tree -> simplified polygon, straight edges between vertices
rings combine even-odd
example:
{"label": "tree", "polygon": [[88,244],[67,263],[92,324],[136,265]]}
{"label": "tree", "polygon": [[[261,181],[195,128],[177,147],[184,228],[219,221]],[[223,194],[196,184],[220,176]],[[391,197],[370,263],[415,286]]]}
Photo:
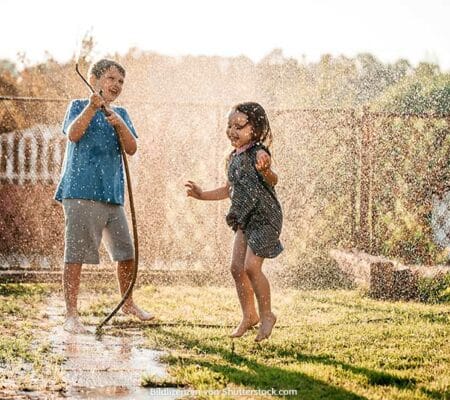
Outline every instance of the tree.
{"label": "tree", "polygon": [[431,113],[439,115],[445,115],[450,113],[450,74],[444,74],[440,72],[439,67],[433,64],[425,63],[420,63],[411,75],[405,74],[402,80],[397,84],[387,89],[373,104],[374,108],[393,112],[406,113]]}

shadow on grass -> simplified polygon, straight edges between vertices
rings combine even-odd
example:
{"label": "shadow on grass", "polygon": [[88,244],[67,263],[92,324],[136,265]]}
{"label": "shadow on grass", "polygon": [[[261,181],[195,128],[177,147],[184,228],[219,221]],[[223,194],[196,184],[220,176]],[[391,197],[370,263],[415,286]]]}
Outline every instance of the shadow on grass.
{"label": "shadow on grass", "polygon": [[[436,312],[424,311],[412,311],[396,309],[395,315],[391,317],[382,317],[378,318],[376,317],[365,320],[357,321],[363,323],[380,322],[384,321],[389,322],[389,321],[396,322],[409,321],[412,319],[421,319],[427,322],[447,323],[450,322],[450,311],[440,311]],[[322,304],[333,305],[343,309],[350,309],[360,311],[366,314],[371,312],[378,313],[382,312],[383,313],[395,307],[395,303],[381,302],[378,307],[375,305],[370,306],[361,304],[350,303],[333,299],[327,298],[322,299],[318,298],[309,298],[310,301]],[[373,299],[367,299],[373,301]]]}
{"label": "shadow on grass", "polygon": [[433,399],[443,400],[450,399],[450,389],[448,389],[442,392],[441,391],[431,390],[423,388],[421,388],[421,390],[424,394]]}
{"label": "shadow on grass", "polygon": [[414,378],[404,378],[388,373],[355,366],[345,363],[339,361],[330,356],[325,355],[321,356],[308,355],[296,352],[294,349],[289,350],[277,348],[278,347],[269,344],[269,349],[273,351],[274,355],[281,357],[290,357],[300,362],[319,363],[342,368],[344,370],[352,372],[352,373],[366,376],[368,384],[375,386],[394,386],[400,389],[415,387],[416,381]]}
{"label": "shadow on grass", "polygon": [[[290,371],[289,369],[267,365],[244,356],[236,354],[232,349],[205,344],[204,340],[190,339],[182,335],[160,327],[159,332],[169,337],[184,348],[195,348],[199,356],[177,358],[176,360],[184,367],[191,366],[200,366],[224,377],[225,382],[249,388],[267,390],[272,388],[277,391],[295,389],[298,393],[293,397],[304,399],[361,400],[366,398],[346,390],[313,378],[303,373]],[[217,355],[222,357],[223,362],[214,362],[205,358],[202,354]],[[250,353],[257,351],[262,347],[255,344],[255,348]]]}

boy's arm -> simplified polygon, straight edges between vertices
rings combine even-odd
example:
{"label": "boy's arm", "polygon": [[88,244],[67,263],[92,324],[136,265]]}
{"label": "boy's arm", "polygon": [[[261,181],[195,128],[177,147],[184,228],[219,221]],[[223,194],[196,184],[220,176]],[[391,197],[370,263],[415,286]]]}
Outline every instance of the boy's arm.
{"label": "boy's arm", "polygon": [[104,103],[104,102],[101,96],[93,92],[90,97],[88,105],[69,126],[67,130],[68,139],[73,142],[77,142],[81,139],[90,123],[96,112]]}
{"label": "boy's arm", "polygon": [[127,125],[121,117],[115,111],[108,107],[107,110],[111,115],[105,117],[108,121],[115,129],[120,138],[121,143],[126,154],[131,155],[135,154],[137,150],[137,143],[131,131]]}
{"label": "boy's arm", "polygon": [[272,186],[276,185],[278,181],[278,177],[276,173],[271,169],[271,157],[266,151],[262,150],[258,150],[256,157],[257,159],[255,167],[260,173],[263,177],[266,182],[267,183]]}
{"label": "boy's arm", "polygon": [[195,198],[199,200],[221,200],[225,199],[229,197],[229,181],[223,186],[212,190],[204,191],[196,184],[192,181],[188,181],[185,185],[187,189],[187,196]]}

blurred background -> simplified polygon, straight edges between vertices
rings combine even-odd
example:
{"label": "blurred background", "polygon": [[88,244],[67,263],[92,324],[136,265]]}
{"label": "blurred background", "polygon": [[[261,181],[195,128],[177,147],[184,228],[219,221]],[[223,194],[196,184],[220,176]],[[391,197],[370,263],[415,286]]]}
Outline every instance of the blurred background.
{"label": "blurred background", "polygon": [[52,197],[59,178],[66,140],[60,128],[69,100],[89,95],[73,68],[77,60],[85,73],[91,61],[103,57],[113,58],[123,64],[127,72],[124,90],[117,103],[127,108],[139,135],[139,153],[130,159],[139,228],[141,268],[161,270],[196,270],[227,275],[233,234],[224,221],[230,202],[198,202],[186,197],[183,185],[188,178],[209,189],[225,182],[225,160],[231,149],[225,134],[227,112],[234,103],[250,100],[260,102],[267,110],[274,134],[273,167],[280,177],[277,189],[285,214],[282,240],[286,249],[281,256],[268,262],[271,273],[291,282],[310,287],[338,285],[343,280],[328,253],[331,248],[361,249],[372,254],[389,256],[407,264],[438,264],[446,261],[446,253],[432,241],[431,202],[433,193],[439,193],[448,177],[450,105],[450,78],[449,27],[444,19],[449,15],[450,7],[445,1],[312,2],[262,1],[235,2],[177,1],[153,2],[148,7],[136,1],[78,2],[76,7],[44,1],[2,1],[3,20],[0,33],[4,39],[0,51],[0,269],[26,268],[59,269],[62,263],[64,225],[62,208]]}

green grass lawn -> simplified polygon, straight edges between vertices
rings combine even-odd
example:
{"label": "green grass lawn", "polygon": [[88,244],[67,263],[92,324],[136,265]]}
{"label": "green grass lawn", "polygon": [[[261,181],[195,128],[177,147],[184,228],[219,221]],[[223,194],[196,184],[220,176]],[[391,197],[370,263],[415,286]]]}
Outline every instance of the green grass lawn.
{"label": "green grass lawn", "polygon": [[[145,287],[136,292],[136,301],[158,314],[162,325],[145,327],[145,334],[148,347],[168,350],[167,358],[174,383],[197,389],[230,388],[297,390],[296,398],[303,399],[450,399],[450,306],[412,303],[392,303],[370,300],[357,291],[309,291],[285,290],[273,294],[273,307],[278,317],[278,324],[269,340],[257,345],[253,342],[256,330],[239,339],[231,340],[226,336],[238,322],[240,315],[236,296],[233,288],[203,287]],[[150,376],[145,383],[150,386],[159,386]]]}
{"label": "green grass lawn", "polygon": [[[164,382],[148,377],[143,377],[143,384],[150,387],[177,385],[187,388],[200,389],[297,390],[297,395],[288,398],[312,399],[450,399],[450,304],[432,305],[412,303],[374,301],[357,291],[307,291],[293,290],[273,291],[273,307],[278,317],[278,323],[270,339],[260,344],[254,343],[255,329],[240,339],[230,340],[228,335],[239,321],[240,313],[234,289],[221,287],[161,287],[145,286],[136,290],[135,299],[138,304],[157,314],[159,322],[141,324],[129,318],[117,318],[105,330],[105,334],[125,335],[142,331],[147,347],[166,350],[164,360],[168,364],[171,378]],[[0,388],[5,389],[13,380],[19,389],[56,390],[61,382],[57,354],[53,354],[44,333],[46,321],[42,313],[51,288],[40,285],[0,285],[0,306],[2,335],[0,341]],[[99,287],[82,288],[83,300],[80,307],[84,321],[99,322],[96,317],[110,310],[118,299],[117,289]],[[238,398],[262,398],[249,395]]]}
{"label": "green grass lawn", "polygon": [[59,365],[61,361],[59,357],[52,353],[45,329],[46,322],[43,316],[44,303],[49,293],[49,287],[45,285],[31,284],[0,284],[0,327],[1,331],[0,342],[0,395],[6,395],[11,391],[58,391],[62,389],[62,384]]}

